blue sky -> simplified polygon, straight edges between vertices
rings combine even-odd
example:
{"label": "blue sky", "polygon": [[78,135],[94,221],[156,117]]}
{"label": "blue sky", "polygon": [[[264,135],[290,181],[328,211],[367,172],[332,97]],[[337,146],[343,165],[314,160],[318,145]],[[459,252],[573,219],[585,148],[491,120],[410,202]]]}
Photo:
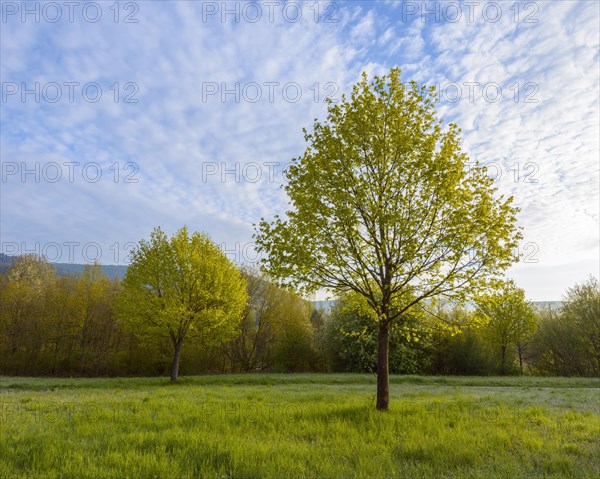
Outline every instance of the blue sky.
{"label": "blue sky", "polygon": [[74,6],[61,2],[2,2],[1,45],[1,252],[12,254],[39,252],[58,262],[98,260],[106,264],[125,264],[129,244],[147,236],[157,224],[170,233],[183,225],[209,233],[238,263],[256,261],[252,246],[252,223],[284,211],[288,202],[280,186],[284,167],[304,150],[302,129],[326,113],[325,97],[339,98],[357,81],[361,72],[383,73],[393,66],[402,67],[404,79],[440,86],[439,112],[445,121],[456,121],[463,130],[463,146],[472,159],[489,165],[502,193],[514,195],[525,236],[519,249],[525,259],[508,272],[533,300],[558,300],[566,288],[592,274],[599,276],[599,2],[592,2],[311,2],[82,2]]}

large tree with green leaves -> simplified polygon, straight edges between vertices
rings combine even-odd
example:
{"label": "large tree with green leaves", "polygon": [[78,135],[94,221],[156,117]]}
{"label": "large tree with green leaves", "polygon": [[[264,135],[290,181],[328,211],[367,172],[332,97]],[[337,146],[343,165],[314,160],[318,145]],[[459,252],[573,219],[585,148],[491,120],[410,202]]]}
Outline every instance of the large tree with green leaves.
{"label": "large tree with green leaves", "polygon": [[524,290],[518,287],[514,281],[510,280],[497,285],[496,290],[482,294],[476,298],[477,313],[487,321],[484,331],[491,343],[498,347],[501,353],[501,373],[506,374],[506,354],[508,346],[516,346],[519,357],[520,368],[522,373],[523,345],[532,338],[536,328],[536,313],[533,304],[526,299]]}
{"label": "large tree with green leaves", "polygon": [[247,300],[245,282],[239,270],[207,235],[196,232],[190,234],[184,226],[169,239],[161,229],[157,228],[151,233],[149,242],[143,239],[132,253],[132,260],[122,284],[122,290],[118,306],[119,316],[137,335],[153,338],[167,338],[172,342],[174,352],[171,373],[171,381],[177,380],[182,346],[185,340],[198,340],[204,343],[219,344],[228,341],[234,336]]}
{"label": "large tree with green leaves", "polygon": [[370,83],[365,73],[348,98],[344,95],[339,103],[329,102],[327,121],[315,120],[312,132],[303,131],[308,145],[303,155],[293,160],[288,170],[286,189],[292,207],[283,218],[276,216],[272,223],[262,219],[257,228],[256,241],[259,251],[266,252],[261,266],[272,277],[309,292],[323,288],[336,293],[354,291],[364,297],[378,323],[377,409],[389,409],[389,339],[392,323],[428,298],[442,295],[460,299],[480,288],[514,262],[513,251],[520,236],[516,223],[517,209],[511,205],[512,199],[497,195],[492,180],[478,163],[470,164],[460,145],[460,129],[452,122],[445,129],[435,112],[436,93],[433,88],[419,87],[416,82],[402,83],[399,69],[395,68],[388,75],[377,76]]}

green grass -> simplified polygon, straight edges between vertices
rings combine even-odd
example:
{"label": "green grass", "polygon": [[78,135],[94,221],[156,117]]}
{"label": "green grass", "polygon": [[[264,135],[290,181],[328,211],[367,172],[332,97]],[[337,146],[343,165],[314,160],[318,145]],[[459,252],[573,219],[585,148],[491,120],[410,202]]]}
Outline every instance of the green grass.
{"label": "green grass", "polygon": [[0,378],[0,478],[36,477],[63,478],[109,477],[203,478],[390,477],[557,477],[598,477],[600,473],[600,379],[492,377],[436,377],[396,376],[391,381],[392,404],[390,413],[381,413],[374,410],[375,379],[372,375],[342,374],[301,374],[297,375],[259,374],[188,377],[173,385],[165,378],[72,379],[68,378]]}

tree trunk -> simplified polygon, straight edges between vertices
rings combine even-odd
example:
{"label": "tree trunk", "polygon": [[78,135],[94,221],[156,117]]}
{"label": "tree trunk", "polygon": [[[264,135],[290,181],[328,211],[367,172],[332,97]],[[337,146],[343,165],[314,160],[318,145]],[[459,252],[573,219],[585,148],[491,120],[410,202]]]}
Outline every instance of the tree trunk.
{"label": "tree trunk", "polygon": [[383,411],[389,411],[389,325],[385,322],[380,322],[379,328],[378,343],[377,379],[377,396],[376,409]]}
{"label": "tree trunk", "polygon": [[523,375],[523,349],[521,344],[517,345],[518,349],[519,363],[520,369],[520,375]]}
{"label": "tree trunk", "polygon": [[523,375],[523,368],[522,357],[520,354],[519,358],[520,368],[520,375]]}
{"label": "tree trunk", "polygon": [[81,342],[81,355],[79,369],[79,375],[83,376],[86,369],[86,347],[85,342]]}
{"label": "tree trunk", "polygon": [[505,364],[506,362],[506,346],[504,345],[502,345],[502,349],[501,368],[501,374],[504,375],[506,374]]}
{"label": "tree trunk", "polygon": [[179,368],[180,358],[182,347],[182,341],[180,341],[175,344],[175,347],[174,355],[171,372],[171,382],[175,382],[177,380]]}

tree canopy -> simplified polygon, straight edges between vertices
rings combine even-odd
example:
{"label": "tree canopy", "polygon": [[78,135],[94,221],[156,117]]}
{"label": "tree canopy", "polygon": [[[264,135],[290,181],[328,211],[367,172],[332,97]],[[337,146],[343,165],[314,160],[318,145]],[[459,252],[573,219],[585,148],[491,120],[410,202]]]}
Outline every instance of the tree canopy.
{"label": "tree canopy", "polygon": [[230,340],[235,334],[247,300],[245,282],[239,270],[206,234],[195,232],[190,235],[184,226],[169,239],[161,229],[157,228],[151,233],[149,241],[142,240],[132,254],[132,262],[122,283],[123,289],[119,303],[119,313],[124,323],[140,336],[163,337],[171,340],[174,350],[171,380],[177,380],[182,344],[187,339],[218,344]]}
{"label": "tree canopy", "polygon": [[519,358],[522,366],[522,345],[532,337],[536,328],[536,314],[532,303],[526,300],[525,291],[517,286],[514,281],[505,281],[496,290],[482,294],[476,300],[478,313],[487,320],[486,333],[491,342],[500,348],[501,354],[501,373],[506,374],[506,356],[507,348],[512,345],[517,346],[519,350]]}
{"label": "tree canopy", "polygon": [[461,299],[478,290],[515,261],[512,252],[521,236],[516,223],[517,209],[512,206],[512,199],[498,195],[492,180],[478,163],[472,164],[460,145],[460,129],[453,122],[444,128],[435,111],[435,90],[412,82],[402,83],[399,69],[393,68],[388,75],[376,76],[370,83],[365,73],[348,98],[344,95],[339,103],[329,102],[327,121],[315,120],[312,133],[304,130],[307,147],[303,155],[292,160],[285,189],[289,197],[291,208],[273,221],[260,220],[255,237],[259,251],[266,253],[261,266],[270,276],[309,292],[323,288],[338,293],[353,291],[364,297],[379,322],[377,409],[387,410],[389,401],[388,358],[390,326],[404,313],[427,298],[441,295]]}

